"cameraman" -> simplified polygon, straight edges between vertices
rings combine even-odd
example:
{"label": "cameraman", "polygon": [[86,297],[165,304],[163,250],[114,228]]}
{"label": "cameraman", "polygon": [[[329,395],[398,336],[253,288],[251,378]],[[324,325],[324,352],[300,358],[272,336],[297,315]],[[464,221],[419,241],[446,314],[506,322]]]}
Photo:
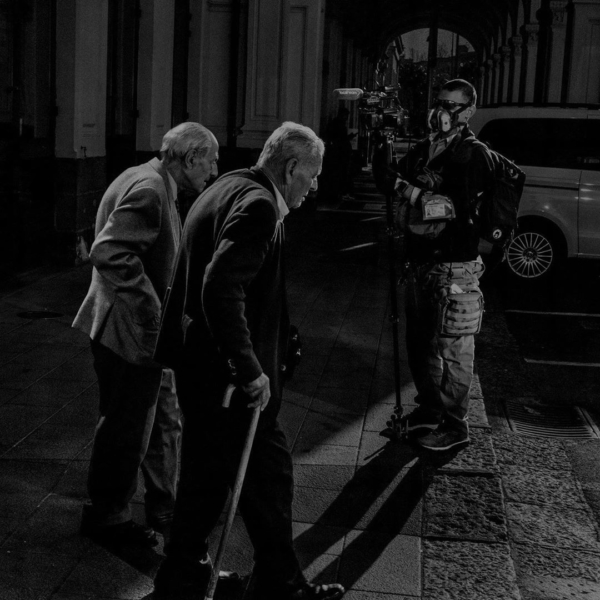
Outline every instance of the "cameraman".
{"label": "cameraman", "polygon": [[[476,90],[466,80],[456,79],[445,83],[428,115],[428,124],[432,132],[430,136],[416,144],[399,162],[395,191],[399,196],[405,234],[405,256],[408,266],[406,303],[407,329],[406,339],[409,365],[417,391],[416,402],[419,406],[405,417],[407,431],[422,447],[439,452],[469,442],[467,416],[474,361],[474,336],[472,332],[462,335],[443,326],[442,308],[451,293],[472,292],[478,300],[479,314],[468,315],[481,321],[482,301],[477,282],[483,271],[483,264],[478,253],[479,232],[472,218],[472,208],[485,188],[490,175],[483,149],[471,143],[475,139],[467,124],[476,109]],[[430,221],[423,218],[432,215],[444,218]]]}

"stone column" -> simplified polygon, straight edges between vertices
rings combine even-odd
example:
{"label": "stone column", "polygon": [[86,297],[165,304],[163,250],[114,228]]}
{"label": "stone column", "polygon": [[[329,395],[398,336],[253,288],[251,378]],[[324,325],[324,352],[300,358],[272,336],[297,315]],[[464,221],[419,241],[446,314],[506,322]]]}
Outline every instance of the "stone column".
{"label": "stone column", "polygon": [[552,12],[551,37],[551,56],[548,77],[548,102],[555,103],[560,102],[561,98],[564,60],[565,56],[566,24],[567,18],[566,14],[567,0],[550,0],[550,8]]}
{"label": "stone column", "polygon": [[500,77],[500,63],[501,55],[498,53],[494,53],[492,56],[492,79],[491,102],[493,104],[497,104],[499,101]]}
{"label": "stone column", "polygon": [[106,185],[106,151],[105,146],[107,75],[108,0],[65,0],[57,3],[56,26],[60,41],[57,45],[56,60],[56,95],[57,107],[55,149],[56,162],[55,221],[57,231],[64,240],[65,259],[69,262],[86,258],[98,204]]}
{"label": "stone column", "polygon": [[173,47],[174,17],[174,3],[170,0],[141,0],[140,6],[141,10],[140,22],[138,64],[138,108],[139,114],[136,138],[136,149],[143,154],[152,153],[160,149],[163,135],[174,125],[171,121]]}
{"label": "stone column", "polygon": [[511,57],[512,52],[510,46],[505,45],[501,47],[501,68],[500,72],[502,77],[501,82],[501,88],[499,91],[498,103],[505,104],[510,101],[509,96],[509,83],[510,79]]}
{"label": "stone column", "polygon": [[[191,120],[198,121],[210,129],[221,145],[227,144],[229,99],[232,92],[230,85],[237,85],[239,97],[243,94],[243,80],[234,84],[231,77],[232,57],[232,35],[233,19],[239,18],[235,12],[234,0],[196,0],[190,3],[191,19],[191,29],[188,71],[189,76],[188,87],[188,104]],[[240,69],[240,79],[245,73],[246,47],[240,43],[240,50],[238,54],[238,65]],[[239,124],[243,119],[240,115],[236,115],[236,120]],[[245,39],[245,32],[240,31],[240,36]],[[244,2],[243,11],[247,8]]]}
{"label": "stone column", "polygon": [[108,0],[80,2],[73,0],[57,3],[57,30],[60,36],[60,42],[57,46],[56,69],[56,89],[58,112],[56,123],[56,158],[82,159],[105,155],[106,74],[107,62]]}
{"label": "stone column", "polygon": [[522,43],[523,41],[521,36],[514,36],[511,38],[512,52],[511,69],[508,94],[508,102],[512,102],[514,103],[519,102],[520,83],[522,64]]}
{"label": "stone column", "polygon": [[532,103],[534,98],[535,84],[535,80],[538,45],[539,24],[535,23],[525,24],[525,30],[527,34],[526,46],[527,48],[525,79],[524,102],[527,103]]}
{"label": "stone column", "polygon": [[325,0],[250,0],[249,5],[248,26],[248,70],[246,84],[246,115],[243,133],[238,140],[239,147],[260,148],[271,132],[285,120],[297,121],[318,130],[320,114],[322,58],[323,49]]}
{"label": "stone column", "polygon": [[486,72],[485,65],[481,64],[479,67],[479,76],[476,87],[478,98],[478,105],[482,105],[485,101],[485,82]]}
{"label": "stone column", "polygon": [[493,76],[493,60],[488,58],[485,62],[485,78],[483,100],[482,104],[487,105],[491,104],[492,100]]}

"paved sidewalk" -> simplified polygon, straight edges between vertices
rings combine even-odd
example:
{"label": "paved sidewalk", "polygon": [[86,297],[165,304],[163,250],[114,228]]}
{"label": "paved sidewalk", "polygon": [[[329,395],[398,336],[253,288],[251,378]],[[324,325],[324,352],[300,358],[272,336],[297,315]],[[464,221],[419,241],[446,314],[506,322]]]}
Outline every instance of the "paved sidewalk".
{"label": "paved sidewalk", "polygon": [[[348,588],[347,600],[497,600],[527,598],[599,598],[600,548],[592,514],[572,473],[563,442],[514,436],[498,414],[488,417],[478,377],[472,389],[472,444],[462,452],[431,455],[382,435],[395,401],[385,229],[381,216],[315,211],[307,207],[288,219],[288,287],[293,322],[301,328],[304,358],[287,390],[281,416],[294,455],[296,486],[294,517],[297,549],[308,576],[322,582],[338,580]],[[87,289],[91,272],[89,265],[33,279],[0,295],[0,600],[130,600],[150,597],[153,575],[162,558],[162,544],[145,554],[113,554],[78,535],[81,508],[86,496],[85,479],[97,412],[98,391],[87,338],[69,327]],[[236,519],[225,566],[247,573],[253,556],[242,523]],[[410,410],[414,392],[404,356],[403,318],[400,318],[402,402]],[[520,595],[523,589],[565,589],[586,595]],[[63,316],[34,320],[26,311],[54,311]],[[136,497],[136,518],[143,520],[142,494]],[[495,337],[502,325],[495,314],[490,315]],[[507,355],[515,351],[507,341]]]}

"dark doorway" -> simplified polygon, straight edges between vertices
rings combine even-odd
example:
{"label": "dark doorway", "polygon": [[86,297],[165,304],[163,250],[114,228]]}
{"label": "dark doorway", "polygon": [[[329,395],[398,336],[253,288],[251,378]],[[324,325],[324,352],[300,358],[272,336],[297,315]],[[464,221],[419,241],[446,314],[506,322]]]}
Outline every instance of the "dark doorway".
{"label": "dark doorway", "polygon": [[55,97],[54,79],[55,57],[55,0],[23,0],[19,2],[12,0],[0,0],[0,279],[21,270],[42,264],[52,256],[54,237],[53,217]]}

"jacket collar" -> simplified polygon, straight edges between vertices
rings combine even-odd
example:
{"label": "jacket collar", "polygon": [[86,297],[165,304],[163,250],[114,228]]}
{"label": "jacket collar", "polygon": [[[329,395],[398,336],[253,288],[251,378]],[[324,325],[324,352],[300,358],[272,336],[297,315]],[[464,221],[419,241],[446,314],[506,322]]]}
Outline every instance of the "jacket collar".
{"label": "jacket collar", "polygon": [[272,180],[266,173],[259,168],[253,167],[254,170],[259,173],[267,179],[270,185],[269,191],[274,190],[272,192],[276,199],[279,216],[279,220],[282,221],[285,217],[290,212],[281,193],[274,182]]}
{"label": "jacket collar", "polygon": [[169,199],[172,201],[174,201],[177,195],[177,188],[176,184],[174,180],[170,175],[167,170],[162,163],[158,158],[154,158],[147,163],[151,167],[163,178]]}

